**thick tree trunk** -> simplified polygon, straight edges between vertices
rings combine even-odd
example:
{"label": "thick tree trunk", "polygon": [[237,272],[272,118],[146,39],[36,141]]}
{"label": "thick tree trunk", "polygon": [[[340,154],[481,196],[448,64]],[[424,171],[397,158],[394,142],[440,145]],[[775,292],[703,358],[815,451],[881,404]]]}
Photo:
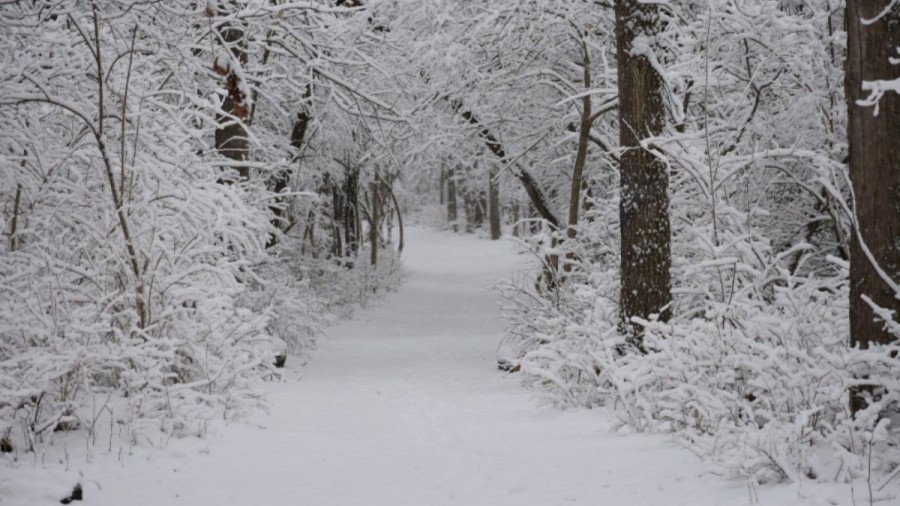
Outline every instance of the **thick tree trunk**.
{"label": "thick tree trunk", "polygon": [[499,184],[497,180],[497,170],[496,165],[492,164],[489,174],[489,189],[488,193],[489,199],[489,218],[491,239],[496,240],[500,238],[502,234],[501,229],[501,221],[499,188]]}
{"label": "thick tree trunk", "polygon": [[664,82],[644,53],[635,51],[634,42],[639,37],[652,39],[661,26],[659,5],[642,3],[638,0],[618,0],[615,6],[620,124],[619,128],[620,144],[624,151],[621,157],[620,185],[621,269],[620,307],[622,328],[639,348],[642,340],[642,330],[631,322],[632,317],[648,318],[657,313],[664,322],[670,316],[671,288],[670,272],[671,260],[671,232],[668,211],[668,176],[666,164],[641,146],[641,140],[662,134],[665,120]]}
{"label": "thick tree trunk", "polygon": [[453,231],[457,232],[457,224],[458,214],[457,209],[456,186],[455,173],[454,169],[449,169],[447,172],[447,221]]}
{"label": "thick tree trunk", "polygon": [[[862,107],[857,101],[867,99],[869,92],[863,89],[866,82],[900,79],[900,65],[892,64],[890,60],[897,57],[896,48],[900,46],[900,6],[894,6],[893,10],[871,24],[863,24],[863,20],[873,20],[890,4],[892,0],[851,0],[846,4],[848,53],[845,86],[848,105],[849,169],[855,196],[855,206],[858,229],[851,237],[850,262],[850,345],[866,348],[871,344],[890,343],[894,338],[884,330],[883,325],[863,297],[867,297],[878,306],[894,311],[895,317],[900,315],[900,303],[895,292],[876,270],[875,264],[895,283],[900,282],[900,150],[897,143],[900,138],[900,94],[888,91],[879,99],[877,116],[873,107]],[[864,402],[860,395],[854,395],[851,402],[854,411],[864,407]]]}

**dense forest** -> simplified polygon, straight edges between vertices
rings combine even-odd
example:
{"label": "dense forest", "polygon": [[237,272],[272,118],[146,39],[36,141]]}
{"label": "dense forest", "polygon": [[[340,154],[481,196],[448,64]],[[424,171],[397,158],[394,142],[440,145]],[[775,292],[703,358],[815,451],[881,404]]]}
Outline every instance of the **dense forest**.
{"label": "dense forest", "polygon": [[507,330],[500,369],[557,407],[606,407],[624,431],[668,433],[731,477],[754,483],[869,480],[870,491],[900,478],[900,50],[900,3],[896,0],[520,0],[307,0],[0,0],[0,276],[0,450],[7,455],[41,454],[64,431],[94,431],[101,412],[109,413],[137,446],[203,432],[213,420],[239,418],[266,404],[257,385],[279,379],[284,360],[304,360],[324,328],[403,283],[404,225],[427,225],[490,239],[513,238],[534,260],[534,271],[497,286]]}

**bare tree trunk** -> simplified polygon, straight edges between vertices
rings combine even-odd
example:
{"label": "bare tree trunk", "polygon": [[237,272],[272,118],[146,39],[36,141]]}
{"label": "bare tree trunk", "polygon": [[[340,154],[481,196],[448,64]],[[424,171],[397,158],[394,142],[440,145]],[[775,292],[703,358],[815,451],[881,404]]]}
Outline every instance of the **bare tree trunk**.
{"label": "bare tree trunk", "polygon": [[456,186],[455,173],[454,169],[449,169],[447,172],[447,217],[448,223],[454,232],[458,231],[457,222],[458,217],[456,197]]}
{"label": "bare tree trunk", "polygon": [[473,207],[473,228],[478,228],[483,227],[485,220],[485,212],[487,208],[486,193],[481,190],[477,190],[473,192],[474,194],[472,199]]}
{"label": "bare tree trunk", "polygon": [[[862,89],[866,81],[892,80],[900,78],[900,67],[889,60],[897,56],[895,48],[900,47],[900,21],[896,6],[877,21],[864,25],[861,21],[874,19],[891,4],[891,0],[854,0],[846,3],[848,53],[845,82],[845,92],[848,105],[849,169],[855,196],[856,217],[858,230],[851,237],[850,266],[850,345],[866,348],[871,344],[885,344],[894,341],[864,297],[880,307],[894,311],[895,317],[900,315],[900,303],[895,292],[876,270],[875,264],[895,283],[900,282],[900,171],[900,149],[896,146],[900,135],[900,94],[888,91],[878,102],[878,114],[870,107],[860,106],[858,102],[870,94]],[[851,395],[851,407],[854,412],[866,406],[860,390]]]}
{"label": "bare tree trunk", "polygon": [[445,203],[445,187],[447,180],[447,174],[445,169],[442,165],[440,175],[440,182],[439,184],[440,188],[439,203],[442,207]]}
{"label": "bare tree trunk", "polygon": [[488,193],[489,199],[489,218],[491,239],[496,240],[500,238],[502,234],[501,229],[501,217],[499,199],[500,201],[499,190],[499,184],[497,180],[497,168],[495,164],[492,164],[489,174],[489,189]]}
{"label": "bare tree trunk", "polygon": [[385,186],[393,205],[393,208],[396,212],[398,223],[399,240],[398,247],[398,254],[401,254],[404,248],[404,228],[401,210],[397,199],[393,190],[393,185]]}
{"label": "bare tree trunk", "polygon": [[379,237],[379,224],[380,216],[379,216],[381,204],[380,199],[380,185],[377,172],[376,173],[375,180],[371,183],[370,188],[372,195],[371,199],[370,218],[369,240],[371,245],[370,256],[370,264],[373,266],[377,265],[377,256]]}
{"label": "bare tree trunk", "polygon": [[[221,75],[225,77],[227,93],[221,107],[221,113],[217,114],[217,120],[218,126],[215,132],[215,141],[216,149],[225,157],[237,163],[225,171],[237,170],[240,180],[249,180],[249,167],[240,163],[248,161],[249,154],[249,142],[243,121],[247,116],[246,102],[238,82],[238,78],[232,67],[233,62],[222,62],[217,60],[214,65],[214,69]],[[239,25],[239,21],[233,21],[222,24],[218,29],[222,39],[230,53],[233,60],[243,66],[248,60],[244,38],[244,28]],[[234,11],[237,7],[233,1],[228,3],[227,9]],[[229,177],[222,180],[229,181]]]}
{"label": "bare tree trunk", "polygon": [[521,219],[520,210],[520,205],[517,200],[513,202],[511,211],[512,213],[513,228],[512,233],[514,237],[518,237],[526,235],[522,232],[523,225],[519,223]]}
{"label": "bare tree trunk", "polygon": [[[582,98],[582,106],[576,157],[574,164],[570,192],[567,234],[567,239],[574,239],[576,235],[576,228],[578,224],[580,208],[580,196],[590,134],[592,123],[592,102],[590,94],[585,94]],[[583,37],[579,42],[582,54],[583,78],[583,84],[585,91],[589,91],[591,86],[590,54]]]}
{"label": "bare tree trunk", "polygon": [[465,231],[468,233],[472,233],[474,229],[477,204],[470,190],[463,191],[463,197],[464,209],[466,220]]}
{"label": "bare tree trunk", "polygon": [[642,331],[630,321],[632,317],[648,318],[657,313],[664,322],[670,317],[671,287],[670,273],[671,259],[671,232],[668,211],[668,166],[641,145],[641,140],[661,134],[665,123],[664,82],[644,53],[634,51],[634,41],[640,37],[651,40],[661,30],[660,5],[642,3],[638,0],[618,0],[615,5],[620,123],[619,128],[620,144],[624,151],[621,157],[620,198],[621,256],[620,316],[622,329],[639,348],[642,344]]}
{"label": "bare tree trunk", "polygon": [[344,242],[346,250],[345,253],[356,255],[359,250],[359,236],[361,232],[361,227],[359,215],[359,169],[348,164],[345,167],[345,177],[342,192],[342,209],[341,214],[344,231]]}

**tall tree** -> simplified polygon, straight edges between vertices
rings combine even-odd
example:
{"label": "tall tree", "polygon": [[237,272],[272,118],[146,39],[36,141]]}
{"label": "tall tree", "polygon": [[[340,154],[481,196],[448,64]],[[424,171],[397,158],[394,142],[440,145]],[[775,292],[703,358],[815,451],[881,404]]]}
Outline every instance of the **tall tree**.
{"label": "tall tree", "polygon": [[[221,110],[216,116],[218,127],[215,132],[215,145],[220,154],[234,162],[232,168],[237,170],[240,179],[245,180],[249,179],[249,167],[244,164],[249,158],[249,141],[244,123],[248,115],[247,98],[245,94],[245,86],[242,82],[243,68],[248,62],[245,34],[246,28],[241,21],[231,20],[218,23],[217,30],[219,43],[224,44],[227,54],[218,55],[214,61],[214,70],[225,78],[226,94],[222,102]],[[207,9],[207,15],[211,17],[232,15],[239,8],[235,2],[228,2],[225,12],[218,12],[212,6]]]}
{"label": "tall tree", "polygon": [[453,231],[457,231],[458,226],[457,223],[458,216],[457,211],[457,206],[456,191],[457,187],[456,182],[456,171],[452,168],[446,172],[447,176],[447,220]]}
{"label": "tall tree", "polygon": [[671,288],[670,272],[671,260],[671,235],[668,211],[668,165],[643,145],[641,141],[660,135],[665,124],[664,81],[650,59],[651,47],[648,43],[661,31],[660,6],[635,0],[617,0],[615,7],[620,126],[619,130],[620,144],[623,149],[620,166],[621,287],[620,292],[620,313],[623,331],[631,335],[635,344],[641,345],[640,331],[631,322],[632,317],[648,318],[651,314],[658,314],[662,320],[667,320],[670,314]]}
{"label": "tall tree", "polygon": [[850,302],[851,344],[866,348],[871,344],[885,344],[894,340],[873,311],[871,303],[900,315],[900,299],[895,287],[900,279],[900,151],[896,142],[900,137],[900,93],[887,91],[891,86],[900,83],[900,65],[896,64],[900,42],[900,4],[895,0],[852,0],[847,3],[847,34],[848,54],[845,78],[845,89],[848,106],[849,170],[854,191],[857,229],[851,238],[850,265]]}
{"label": "tall tree", "polygon": [[496,240],[500,238],[502,234],[501,230],[501,226],[499,182],[497,180],[497,169],[496,164],[491,163],[488,179],[489,181],[489,189],[488,193],[489,199],[489,218],[491,239]]}

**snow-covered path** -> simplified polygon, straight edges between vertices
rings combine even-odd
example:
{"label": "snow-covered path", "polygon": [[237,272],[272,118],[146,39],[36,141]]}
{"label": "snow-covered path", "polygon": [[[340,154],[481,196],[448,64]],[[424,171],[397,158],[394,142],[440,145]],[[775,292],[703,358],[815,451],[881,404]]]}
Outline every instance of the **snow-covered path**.
{"label": "snow-covered path", "polygon": [[[333,329],[304,368],[293,362],[286,382],[269,385],[272,410],[248,423],[219,428],[210,439],[173,441],[167,449],[150,451],[118,461],[71,466],[84,473],[86,505],[266,505],[315,506],[564,505],[736,505],[748,503],[747,486],[703,474],[703,467],[691,454],[674,446],[663,436],[620,436],[609,433],[601,412],[540,409],[514,376],[498,372],[495,353],[503,332],[499,311],[487,284],[525,265],[512,244],[413,229],[405,257],[409,281],[377,307],[359,312],[356,318]],[[797,495],[781,488],[774,503],[791,504]],[[43,496],[58,502],[60,491],[54,489]],[[52,483],[72,483],[59,473]]]}

